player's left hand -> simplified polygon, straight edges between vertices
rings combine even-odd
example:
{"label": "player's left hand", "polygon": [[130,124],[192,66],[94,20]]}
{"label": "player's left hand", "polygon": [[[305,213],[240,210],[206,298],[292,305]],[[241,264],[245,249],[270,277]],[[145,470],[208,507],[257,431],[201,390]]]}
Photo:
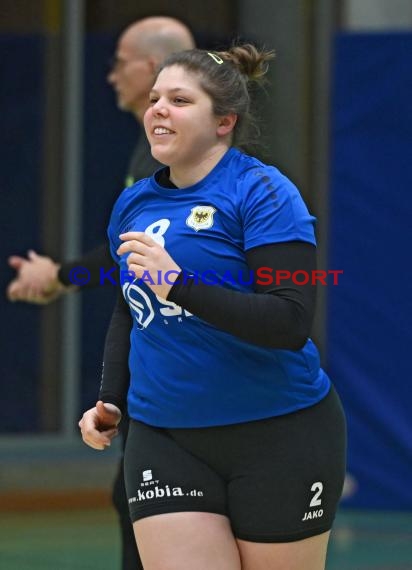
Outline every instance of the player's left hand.
{"label": "player's left hand", "polygon": [[143,278],[145,282],[155,294],[166,300],[168,294],[179,274],[181,269],[167,252],[162,245],[158,244],[154,239],[143,232],[127,232],[119,236],[123,242],[117,251],[118,256],[129,252],[127,259],[128,270],[138,278]]}

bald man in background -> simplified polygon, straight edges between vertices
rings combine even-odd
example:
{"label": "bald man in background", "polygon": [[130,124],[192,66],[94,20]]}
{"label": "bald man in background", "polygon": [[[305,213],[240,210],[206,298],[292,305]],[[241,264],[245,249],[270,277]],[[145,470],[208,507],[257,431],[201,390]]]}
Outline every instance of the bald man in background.
{"label": "bald man in background", "polygon": [[[173,18],[159,16],[146,18],[130,25],[121,35],[118,41],[111,71],[108,75],[108,81],[112,86],[116,94],[118,107],[122,110],[131,112],[140,125],[143,121],[143,117],[148,105],[149,93],[154,81],[155,73],[158,66],[170,53],[194,48],[194,39],[189,29],[181,22]],[[90,271],[90,280],[85,287],[99,286],[100,268],[110,269],[114,264],[105,241],[101,246],[85,254],[78,259],[67,262],[57,262],[46,256],[41,256],[32,250],[28,251],[28,259],[18,256],[10,256],[9,263],[17,272],[16,278],[8,285],[7,293],[10,301],[23,301],[35,303],[47,303],[57,298],[62,294],[75,290],[69,279],[70,270],[74,267],[84,267]],[[147,139],[142,133],[131,157],[125,182],[127,187],[135,181],[151,175],[161,165],[152,157]]]}
{"label": "bald man in background", "polygon": [[[148,17],[133,23],[125,29],[118,40],[112,67],[107,79],[116,93],[118,107],[133,114],[139,124],[143,124],[143,117],[149,102],[149,93],[153,84],[157,67],[172,53],[195,47],[194,39],[189,29],[181,22],[172,17]],[[59,262],[30,250],[27,259],[19,256],[11,256],[8,264],[17,271],[15,279],[8,286],[7,293],[9,300],[45,304],[49,303],[64,294],[79,289],[70,282],[70,271],[75,267],[87,268],[91,279],[84,287],[90,288],[100,284],[101,271],[108,272],[115,266],[106,239],[100,246],[86,253],[76,260]],[[124,482],[122,457],[113,488],[113,502],[119,515],[122,540],[122,570],[143,570],[138,553],[129,514]],[[151,155],[149,144],[143,132],[130,159],[125,185],[129,186],[136,181],[149,176],[161,166]],[[127,435],[128,418],[123,418],[121,428],[124,443]]]}

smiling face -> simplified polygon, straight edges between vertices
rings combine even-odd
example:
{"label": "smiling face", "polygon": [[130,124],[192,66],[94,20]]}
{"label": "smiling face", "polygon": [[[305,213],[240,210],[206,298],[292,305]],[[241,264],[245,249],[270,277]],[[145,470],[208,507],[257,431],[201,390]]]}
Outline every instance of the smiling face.
{"label": "smiling face", "polygon": [[159,74],[150,94],[150,106],[144,115],[144,126],[151,146],[152,154],[158,161],[171,167],[171,172],[189,168],[195,168],[202,164],[212,164],[215,157],[220,158],[230,145],[230,134],[236,119],[235,117],[218,117],[214,115],[212,101],[208,94],[202,89],[196,75],[187,71],[179,65],[173,65],[163,69]]}

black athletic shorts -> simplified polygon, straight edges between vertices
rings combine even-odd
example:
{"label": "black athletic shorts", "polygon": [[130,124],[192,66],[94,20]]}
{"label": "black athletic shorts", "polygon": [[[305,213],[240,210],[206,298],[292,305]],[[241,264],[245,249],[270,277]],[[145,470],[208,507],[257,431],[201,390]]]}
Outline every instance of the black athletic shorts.
{"label": "black athletic shorts", "polygon": [[133,522],[145,517],[171,512],[194,511],[210,512],[225,515],[229,518],[235,536],[240,539],[256,542],[291,542],[322,533],[331,528],[341,494],[345,474],[346,430],[344,414],[337,394],[333,388],[328,395],[317,405],[287,415],[240,424],[207,428],[173,429],[157,428],[131,420],[125,454],[125,481],[130,513]]}

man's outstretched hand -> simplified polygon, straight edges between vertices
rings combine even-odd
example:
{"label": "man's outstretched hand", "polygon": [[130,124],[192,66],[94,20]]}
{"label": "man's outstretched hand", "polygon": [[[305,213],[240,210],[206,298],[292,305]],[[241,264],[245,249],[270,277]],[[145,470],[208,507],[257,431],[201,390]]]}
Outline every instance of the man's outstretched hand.
{"label": "man's outstretched hand", "polygon": [[22,301],[37,304],[47,304],[53,301],[62,295],[67,289],[58,279],[58,272],[60,265],[52,260],[50,257],[40,255],[31,249],[27,254],[27,258],[15,255],[11,256],[8,260],[9,265],[16,271],[16,277],[12,280],[8,286],[6,294],[10,301]]}

